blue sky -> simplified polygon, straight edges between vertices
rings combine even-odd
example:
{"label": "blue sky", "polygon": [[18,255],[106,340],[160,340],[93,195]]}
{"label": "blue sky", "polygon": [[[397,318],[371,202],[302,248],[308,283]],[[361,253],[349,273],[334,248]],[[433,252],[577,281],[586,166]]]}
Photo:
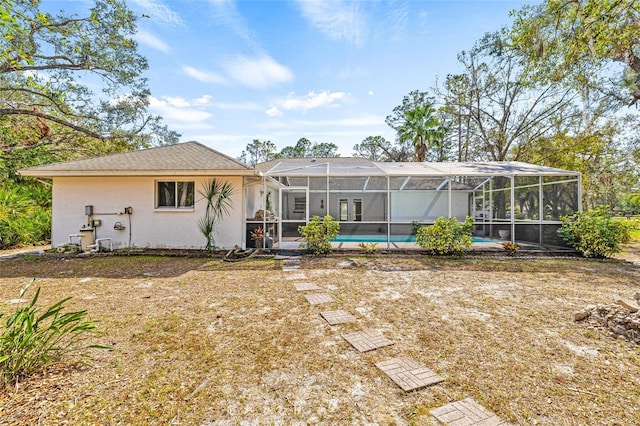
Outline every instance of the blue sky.
{"label": "blue sky", "polygon": [[411,90],[427,90],[448,74],[459,71],[456,56],[461,50],[470,49],[483,34],[510,23],[509,10],[520,8],[524,2],[503,0],[467,1],[402,1],[394,0],[346,1],[140,0],[127,0],[128,6],[140,15],[138,40],[140,52],[148,58],[150,66],[147,76],[152,94],[151,111],[162,116],[172,129],[182,133],[181,141],[196,140],[234,157],[238,156],[252,139],[271,140],[281,149],[304,137],[314,142],[334,142],[342,156],[351,156],[353,146],[368,136],[381,135],[392,141],[396,135],[383,121]]}

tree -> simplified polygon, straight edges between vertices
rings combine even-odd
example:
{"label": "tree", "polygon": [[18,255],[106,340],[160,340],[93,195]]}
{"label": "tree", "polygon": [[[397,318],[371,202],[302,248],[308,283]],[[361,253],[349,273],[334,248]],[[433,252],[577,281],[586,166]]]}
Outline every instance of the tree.
{"label": "tree", "polygon": [[[427,156],[427,150],[431,148],[441,146],[444,137],[447,131],[440,123],[436,115],[436,111],[433,98],[428,97],[425,92],[416,91],[411,92],[403,98],[402,104],[394,108],[393,113],[386,118],[386,123],[396,131],[400,142],[405,142],[409,141],[413,144],[415,151],[415,160],[419,162],[424,162]],[[439,156],[438,161],[444,161]],[[439,152],[443,152],[440,148]]]}
{"label": "tree", "polygon": [[[635,129],[639,125],[637,116],[600,118],[601,123],[586,123],[579,127],[567,128],[559,126],[551,135],[533,141],[521,160],[543,165],[583,172],[583,208],[593,208],[600,205],[606,205],[611,209],[626,206],[627,196],[638,183],[638,165],[628,154],[633,151],[637,140],[634,135],[630,140],[624,133],[624,129],[630,128]],[[578,206],[572,206],[573,210]]]}
{"label": "tree", "polygon": [[284,158],[301,158],[310,156],[311,142],[307,138],[303,137],[298,140],[295,146],[288,146],[282,149],[279,155]]}
{"label": "tree", "polygon": [[246,149],[242,153],[238,160],[255,167],[256,164],[273,160],[278,156],[276,144],[269,140],[261,141],[258,139],[254,139],[251,143],[247,144]]}
{"label": "tree", "polygon": [[389,155],[392,149],[391,143],[381,136],[368,136],[359,144],[354,145],[353,150],[354,150],[353,157],[359,157],[366,158],[373,161],[389,161],[390,156]]}
{"label": "tree", "polygon": [[304,157],[312,158],[326,158],[339,156],[337,144],[329,143],[313,143],[303,136],[298,141],[295,146],[289,146],[282,149],[278,157],[287,158],[306,158]]}
{"label": "tree", "polygon": [[338,151],[338,147],[333,143],[329,143],[323,142],[321,143],[314,143],[310,150],[310,156],[316,158],[326,158],[339,157]]}
{"label": "tree", "polygon": [[[147,114],[149,92],[143,73],[148,67],[146,59],[137,52],[137,45],[133,38],[136,32],[136,18],[122,0],[97,0],[86,16],[57,14],[53,15],[42,11],[38,0],[2,1],[0,8],[0,26],[3,42],[0,50],[0,122],[5,130],[0,141],[0,157],[6,161],[12,161],[16,152],[51,147],[51,152],[74,152],[88,141],[113,142],[115,147],[132,149],[156,143],[175,143],[178,135],[161,125],[160,118]],[[89,87],[100,87],[102,93],[94,93]]]}
{"label": "tree", "polygon": [[[566,82],[590,90],[595,88],[606,91],[609,97],[627,104],[635,104],[640,98],[640,52],[638,48],[640,41],[640,3],[636,0],[547,0],[536,6],[528,5],[513,13],[514,23],[509,33],[510,42],[514,48],[523,53],[527,72],[535,81]],[[612,87],[608,87],[612,75],[616,75]],[[621,65],[612,68],[613,63]]]}
{"label": "tree", "polygon": [[466,156],[478,160],[490,160],[495,161],[518,160],[531,142],[546,135],[553,130],[556,123],[571,120],[579,114],[572,104],[576,94],[570,90],[556,85],[532,87],[524,83],[522,70],[519,64],[520,58],[515,51],[507,49],[499,34],[495,33],[486,36],[477,43],[471,51],[459,53],[458,60],[464,68],[463,74],[448,77],[442,95],[445,106],[441,112],[453,116],[452,122],[468,123],[466,131],[473,134],[459,137],[467,138],[464,148]]}

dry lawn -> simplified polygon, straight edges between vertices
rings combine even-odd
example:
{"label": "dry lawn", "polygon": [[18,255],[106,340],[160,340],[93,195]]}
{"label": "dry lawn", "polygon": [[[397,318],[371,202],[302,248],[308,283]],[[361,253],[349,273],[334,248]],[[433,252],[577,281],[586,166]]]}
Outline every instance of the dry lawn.
{"label": "dry lawn", "polygon": [[[33,276],[42,288],[41,303],[50,303],[72,295],[71,309],[86,309],[104,333],[96,342],[112,345],[113,351],[95,351],[92,367],[61,364],[0,391],[0,424],[181,424],[185,425],[270,424],[434,424],[428,410],[469,396],[510,423],[521,425],[637,425],[640,418],[640,348],[586,323],[574,323],[572,313],[590,304],[611,302],[613,294],[629,297],[640,288],[640,266],[629,261],[592,261],[580,259],[438,259],[402,256],[305,258],[301,263],[306,280],[326,288],[337,302],[321,306],[310,306],[281,269],[281,260],[258,258],[228,264],[215,259],[142,256],[103,256],[62,259],[50,254],[0,261],[0,309],[8,313],[13,307],[3,302],[16,297],[21,287]],[[373,363],[397,356],[410,356],[446,378],[440,385],[404,394]],[[347,344],[340,334],[367,328],[379,329],[396,344],[361,355]],[[359,318],[356,323],[330,327],[319,315],[319,311],[344,308]]]}

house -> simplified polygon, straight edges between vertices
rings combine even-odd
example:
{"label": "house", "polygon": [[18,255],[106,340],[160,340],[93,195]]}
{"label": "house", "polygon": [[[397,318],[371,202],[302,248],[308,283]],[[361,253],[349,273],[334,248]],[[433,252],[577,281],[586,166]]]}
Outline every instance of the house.
{"label": "house", "polygon": [[329,214],[341,223],[340,242],[374,241],[385,243],[389,249],[397,242],[411,242],[412,226],[431,224],[440,216],[462,219],[471,214],[475,220],[475,234],[480,237],[525,241],[541,244],[562,244],[556,233],[561,217],[581,210],[581,174],[576,172],[518,162],[451,163],[383,163],[360,158],[287,158],[260,164],[253,168],[196,142],[179,144],[96,158],[22,169],[22,175],[53,179],[53,246],[64,244],[79,235],[91,241],[105,238],[116,247],[203,248],[206,242],[197,225],[199,219],[204,215],[206,204],[198,192],[212,179],[231,183],[235,189],[231,212],[216,228],[215,245],[222,248],[256,246],[252,236],[259,229],[265,237],[257,242],[268,247],[297,248],[301,244],[297,226],[306,224],[311,217]]}
{"label": "house", "polygon": [[196,225],[205,212],[206,203],[199,194],[205,184],[212,179],[227,181],[235,187],[235,194],[232,198],[231,213],[217,229],[214,235],[216,246],[227,248],[242,244],[244,221],[243,187],[246,180],[255,179],[261,180],[260,172],[234,159],[196,142],[178,144],[82,160],[51,164],[20,170],[21,175],[53,179],[52,245],[55,247],[69,242],[69,236],[89,234],[94,239],[110,238],[114,248],[134,247],[191,249],[204,247],[207,241]]}

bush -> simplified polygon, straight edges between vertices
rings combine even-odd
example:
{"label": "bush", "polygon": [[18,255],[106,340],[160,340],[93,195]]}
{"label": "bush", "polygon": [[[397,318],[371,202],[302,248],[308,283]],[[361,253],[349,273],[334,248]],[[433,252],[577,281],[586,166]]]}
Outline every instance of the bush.
{"label": "bush", "polygon": [[432,254],[443,255],[459,255],[472,246],[472,240],[473,218],[468,216],[463,223],[459,223],[457,218],[449,218],[439,217],[433,225],[420,228],[417,232],[416,237],[416,242],[419,246]]}
{"label": "bush", "polygon": [[621,245],[630,241],[632,231],[636,225],[633,221],[615,217],[607,206],[600,206],[588,211],[578,212],[572,216],[561,217],[562,225],[558,232],[565,242],[586,257],[606,258],[621,251]]}
{"label": "bush", "polygon": [[[46,308],[42,313],[43,308],[35,306],[40,293],[39,287],[30,302],[24,306],[18,305],[15,312],[8,318],[0,336],[0,374],[5,383],[38,371],[47,365],[69,355],[75,355],[85,359],[90,358],[81,351],[90,348],[99,348],[106,349],[106,346],[96,345],[83,346],[83,343],[87,336],[95,333],[96,325],[95,321],[86,320],[86,311],[67,312],[63,313],[65,303],[71,298],[64,299]],[[34,281],[33,279],[19,294],[21,299]]]}
{"label": "bush", "polygon": [[33,245],[46,243],[50,240],[51,222],[51,208],[43,198],[50,194],[49,190],[36,190],[32,188],[16,186],[0,187],[0,248],[22,245]]}
{"label": "bush", "polygon": [[331,250],[331,245],[330,240],[338,236],[340,225],[338,221],[333,220],[332,215],[325,215],[321,222],[320,216],[315,215],[307,225],[299,226],[298,229],[299,234],[305,238],[304,248],[306,246],[307,251],[313,254],[320,255],[329,253]]}
{"label": "bush", "polygon": [[371,254],[375,253],[376,249],[377,249],[378,243],[374,242],[361,242],[357,245],[367,254]]}

